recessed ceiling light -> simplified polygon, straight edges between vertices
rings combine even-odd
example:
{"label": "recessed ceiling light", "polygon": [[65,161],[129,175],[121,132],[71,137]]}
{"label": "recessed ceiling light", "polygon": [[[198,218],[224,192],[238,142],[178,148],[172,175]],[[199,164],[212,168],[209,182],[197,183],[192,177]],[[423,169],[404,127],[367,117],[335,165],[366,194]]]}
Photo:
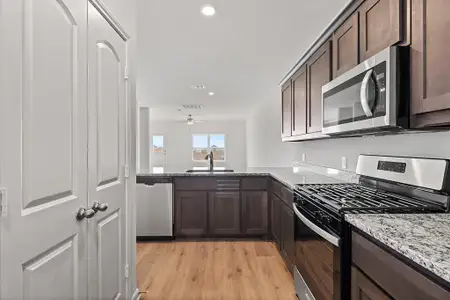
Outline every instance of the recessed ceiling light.
{"label": "recessed ceiling light", "polygon": [[215,15],[216,11],[216,9],[211,5],[204,5],[201,10],[202,14],[206,16],[210,16],[208,17]]}
{"label": "recessed ceiling light", "polygon": [[216,94],[213,92],[209,92],[209,94],[208,92],[209,96],[214,96]]}

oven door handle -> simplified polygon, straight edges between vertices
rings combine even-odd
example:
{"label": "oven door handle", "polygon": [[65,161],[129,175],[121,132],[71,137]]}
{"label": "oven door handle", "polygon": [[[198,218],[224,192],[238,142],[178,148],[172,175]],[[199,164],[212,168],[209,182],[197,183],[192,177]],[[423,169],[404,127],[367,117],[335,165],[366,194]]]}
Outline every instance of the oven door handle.
{"label": "oven door handle", "polygon": [[361,105],[363,109],[363,110],[367,117],[371,117],[374,115],[373,114],[368,102],[368,84],[370,79],[373,72],[373,70],[371,69],[366,73],[362,82],[360,93]]}
{"label": "oven door handle", "polygon": [[303,215],[300,212],[296,207],[294,203],[293,205],[293,209],[298,218],[307,226],[313,231],[320,236],[332,244],[337,247],[339,247],[340,238],[337,237],[327,232],[316,225],[310,221]]}

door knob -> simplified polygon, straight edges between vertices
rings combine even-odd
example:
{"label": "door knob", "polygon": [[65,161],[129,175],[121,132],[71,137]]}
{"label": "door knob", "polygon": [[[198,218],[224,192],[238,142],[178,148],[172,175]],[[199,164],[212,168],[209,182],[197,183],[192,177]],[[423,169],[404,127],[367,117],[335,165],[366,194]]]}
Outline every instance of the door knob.
{"label": "door knob", "polygon": [[77,211],[76,218],[79,222],[80,221],[86,218],[92,218],[96,213],[96,211],[92,209],[89,209],[81,208]]}
{"label": "door knob", "polygon": [[100,203],[96,201],[92,205],[92,210],[96,211],[95,212],[99,211],[103,212],[107,210],[108,206],[108,204],[106,203]]}

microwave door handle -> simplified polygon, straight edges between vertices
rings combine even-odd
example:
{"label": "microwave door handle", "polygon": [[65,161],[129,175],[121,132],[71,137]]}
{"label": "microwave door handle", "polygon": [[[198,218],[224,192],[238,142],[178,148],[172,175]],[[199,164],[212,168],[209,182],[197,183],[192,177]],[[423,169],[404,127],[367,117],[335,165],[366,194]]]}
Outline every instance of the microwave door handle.
{"label": "microwave door handle", "polygon": [[299,219],[308,227],[317,234],[332,244],[337,247],[339,247],[339,244],[340,238],[337,237],[327,232],[316,225],[310,221],[303,215],[301,213],[296,207],[293,203],[293,208],[294,212]]}
{"label": "microwave door handle", "polygon": [[370,70],[366,73],[362,82],[360,93],[360,98],[362,107],[364,112],[367,117],[371,117],[374,115],[373,114],[369,105],[368,100],[368,84],[370,79],[373,72],[372,68],[371,70]]}

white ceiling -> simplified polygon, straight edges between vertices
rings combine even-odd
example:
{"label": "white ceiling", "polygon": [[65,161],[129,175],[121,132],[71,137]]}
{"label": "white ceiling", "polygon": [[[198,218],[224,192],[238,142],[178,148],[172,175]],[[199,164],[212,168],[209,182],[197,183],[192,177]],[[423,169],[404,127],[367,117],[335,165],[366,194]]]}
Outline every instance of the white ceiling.
{"label": "white ceiling", "polygon": [[[152,107],[152,119],[182,119],[188,112],[203,119],[222,119],[243,117],[261,102],[279,96],[278,83],[349,0],[138,0],[137,81],[137,100]],[[216,16],[207,18],[199,12],[203,4],[213,4],[217,10]],[[201,104],[205,106],[201,111],[179,112],[175,109],[184,104]],[[205,85],[207,90],[192,90],[191,85]],[[216,92],[214,97],[207,96],[209,91]]]}

